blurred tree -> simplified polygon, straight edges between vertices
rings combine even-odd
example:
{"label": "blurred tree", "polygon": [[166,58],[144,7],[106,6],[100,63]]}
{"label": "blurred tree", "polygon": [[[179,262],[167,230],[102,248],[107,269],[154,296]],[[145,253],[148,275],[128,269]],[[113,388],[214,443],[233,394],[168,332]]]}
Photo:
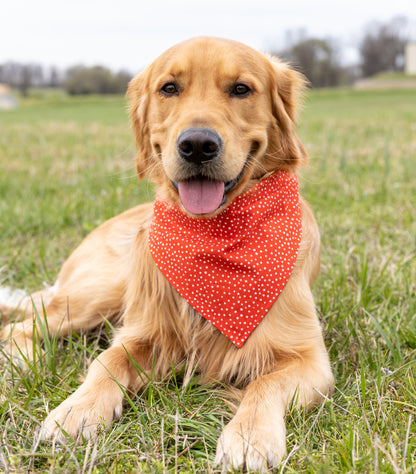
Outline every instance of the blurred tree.
{"label": "blurred tree", "polygon": [[132,78],[132,76],[129,72],[125,71],[119,71],[114,77],[114,81],[115,89],[120,92],[126,92],[129,83]]}
{"label": "blurred tree", "polygon": [[402,71],[404,68],[404,53],[405,45],[409,39],[408,26],[408,20],[403,17],[397,17],[385,24],[381,24],[373,23],[368,25],[365,33],[359,45],[360,63],[362,75],[364,77],[371,76],[384,71]]}
{"label": "blurred tree", "polygon": [[67,78],[65,82],[65,89],[70,95],[91,94],[99,94],[122,93],[126,91],[128,83],[131,77],[129,73],[123,72],[114,75],[110,70],[101,66],[88,67],[82,66],[76,66],[67,70]]}
{"label": "blurred tree", "polygon": [[57,88],[61,87],[62,83],[61,76],[57,68],[55,67],[51,67],[48,78],[47,85],[52,88]]}
{"label": "blurred tree", "polygon": [[55,67],[45,68],[37,64],[23,64],[10,61],[0,65],[0,83],[4,83],[20,91],[23,95],[27,95],[29,88],[40,88],[49,87],[53,88],[64,87],[67,92],[72,95],[81,94],[96,94],[125,93],[132,75],[126,71],[122,71],[115,73],[104,67],[100,66],[88,67],[80,65],[69,68],[65,74]]}
{"label": "blurred tree", "polygon": [[[339,61],[337,48],[334,43],[329,40],[314,38],[306,38],[304,32],[302,32],[301,39],[291,44],[283,51],[276,53],[276,55],[291,63],[297,69],[305,75],[313,87],[329,87],[338,86],[346,82],[347,78],[344,70]],[[292,35],[287,34],[286,38],[292,38]]]}
{"label": "blurred tree", "polygon": [[21,64],[13,62],[7,62],[7,63],[0,65],[0,82],[5,83],[13,87],[18,89],[23,96],[26,96],[30,87],[40,87],[43,83],[43,70],[41,66],[37,64]]}
{"label": "blurred tree", "polygon": [[19,91],[24,97],[27,96],[30,87],[37,87],[41,85],[43,81],[43,71],[41,65],[31,64],[21,66],[20,76],[20,80],[18,86]]}

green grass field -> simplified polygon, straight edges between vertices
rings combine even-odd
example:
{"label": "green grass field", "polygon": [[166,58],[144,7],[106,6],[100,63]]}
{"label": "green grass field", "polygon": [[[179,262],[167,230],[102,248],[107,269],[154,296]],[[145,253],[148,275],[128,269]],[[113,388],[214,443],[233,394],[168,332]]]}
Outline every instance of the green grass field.
{"label": "green grass field", "polygon": [[[310,92],[300,117],[299,133],[310,154],[310,166],[301,173],[301,191],[313,207],[322,233],[322,271],[314,290],[336,379],[336,394],[320,408],[309,413],[294,411],[288,414],[288,454],[279,472],[296,473],[411,473],[416,471],[416,90],[396,91],[367,91],[335,90]],[[19,109],[0,114],[0,284],[31,290],[53,283],[62,262],[84,236],[105,219],[154,196],[151,185],[137,182],[134,170],[134,142],[123,97],[69,98],[58,96],[23,100]],[[111,328],[103,327],[95,336],[75,334],[64,341],[47,340],[45,358],[24,371],[3,359],[0,372],[0,472],[150,472],[221,472],[212,465],[218,433],[231,416],[220,388],[191,384],[183,388],[180,374],[165,383],[152,383],[127,406],[122,418],[95,442],[81,446],[38,443],[37,431],[45,414],[68,396],[79,383],[79,376],[108,342]]]}

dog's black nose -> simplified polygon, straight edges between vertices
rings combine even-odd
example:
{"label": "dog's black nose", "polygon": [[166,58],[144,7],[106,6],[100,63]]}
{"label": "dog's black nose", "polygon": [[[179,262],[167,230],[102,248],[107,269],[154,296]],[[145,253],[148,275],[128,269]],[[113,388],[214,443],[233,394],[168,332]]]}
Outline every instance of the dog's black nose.
{"label": "dog's black nose", "polygon": [[181,157],[189,162],[200,164],[213,159],[219,155],[222,147],[222,141],[219,135],[213,130],[206,128],[189,128],[182,132],[179,137],[177,143],[177,148]]}

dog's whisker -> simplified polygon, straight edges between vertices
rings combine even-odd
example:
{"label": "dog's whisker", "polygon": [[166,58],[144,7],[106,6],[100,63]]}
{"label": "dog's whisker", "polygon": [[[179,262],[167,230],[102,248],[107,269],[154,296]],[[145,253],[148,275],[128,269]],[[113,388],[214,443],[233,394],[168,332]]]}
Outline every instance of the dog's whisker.
{"label": "dog's whisker", "polygon": [[151,155],[151,158],[146,161],[150,162],[150,163],[148,167],[143,169],[143,173],[147,175],[149,175],[150,179],[152,174],[157,168],[162,166],[162,164],[159,160],[153,159],[154,155]]}
{"label": "dog's whisker", "polygon": [[255,166],[261,171],[265,173],[267,173],[269,170],[266,169],[264,165],[258,157],[254,155],[249,154],[249,159],[252,164],[253,167],[253,165]]}

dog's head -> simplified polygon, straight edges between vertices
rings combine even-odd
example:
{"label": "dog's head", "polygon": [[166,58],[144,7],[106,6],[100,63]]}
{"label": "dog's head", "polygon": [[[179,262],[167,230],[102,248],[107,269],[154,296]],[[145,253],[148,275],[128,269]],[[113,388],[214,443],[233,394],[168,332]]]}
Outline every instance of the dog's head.
{"label": "dog's head", "polygon": [[179,44],[165,52],[131,82],[128,91],[131,113],[138,149],[136,166],[139,177],[147,176],[157,184],[164,198],[193,215],[212,215],[224,208],[238,195],[264,176],[279,170],[294,172],[298,166],[306,163],[306,153],[296,134],[295,126],[297,104],[305,82],[302,76],[277,59],[258,52],[240,43],[223,39],[200,37]]}

